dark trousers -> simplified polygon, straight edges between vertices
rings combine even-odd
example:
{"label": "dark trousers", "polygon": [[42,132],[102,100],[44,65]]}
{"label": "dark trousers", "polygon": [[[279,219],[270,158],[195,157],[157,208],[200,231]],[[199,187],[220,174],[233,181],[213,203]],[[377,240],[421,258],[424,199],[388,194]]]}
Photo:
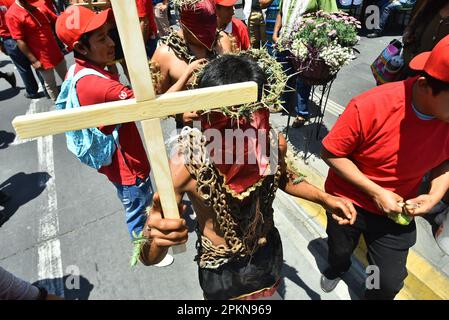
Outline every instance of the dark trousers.
{"label": "dark trousers", "polygon": [[356,207],[358,215],[354,225],[339,225],[327,212],[327,228],[329,252],[328,257],[330,268],[328,276],[332,277],[348,271],[351,265],[350,259],[353,252],[359,242],[360,236],[363,234],[367,247],[367,258],[370,265],[376,265],[379,269],[379,283],[380,285],[378,289],[365,289],[365,299],[375,299],[392,300],[403,287],[404,280],[407,276],[406,263],[409,250],[416,242],[416,226],[414,221],[407,226],[397,224],[387,217],[374,214],[360,208]]}
{"label": "dark trousers", "polygon": [[300,116],[305,118],[309,117],[308,103],[309,101],[312,87],[304,82],[297,76],[293,66],[288,57],[290,54],[287,50],[282,52],[277,52],[276,55],[277,61],[281,63],[283,67],[284,72],[289,76],[287,83],[286,88],[283,93],[281,98],[284,102],[283,107],[295,116]]}
{"label": "dark trousers", "polygon": [[[26,57],[20,50],[15,40],[10,38],[11,39],[5,39],[3,42],[5,50],[13,62],[17,69],[20,75],[25,86],[26,92],[30,95],[36,95],[38,91],[38,85],[35,79],[32,69],[30,61]],[[38,71],[37,74],[38,78],[44,89],[44,81]]]}

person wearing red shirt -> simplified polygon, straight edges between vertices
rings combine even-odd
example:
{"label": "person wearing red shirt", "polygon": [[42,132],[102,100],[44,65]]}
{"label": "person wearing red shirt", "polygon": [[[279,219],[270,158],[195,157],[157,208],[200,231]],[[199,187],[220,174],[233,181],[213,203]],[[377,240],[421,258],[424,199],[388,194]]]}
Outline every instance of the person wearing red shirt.
{"label": "person wearing red shirt", "polygon": [[[108,36],[112,25],[112,10],[108,9],[97,14],[89,9],[81,6],[70,6],[59,16],[56,22],[56,32],[59,39],[75,54],[75,74],[86,67],[103,74],[106,78],[95,75],[89,75],[82,78],[77,82],[76,91],[81,107],[96,104],[134,98],[133,91],[120,83],[118,75],[104,70],[115,58],[115,42]],[[125,209],[125,218],[130,238],[138,244],[140,235],[146,220],[146,208],[152,203],[153,189],[150,178],[150,165],[135,122],[121,124],[118,130],[118,139],[120,143],[114,154],[111,165],[101,167],[98,171],[106,176],[116,188],[117,194]],[[79,28],[68,27],[73,11],[76,10],[79,18]],[[117,125],[98,127],[105,134],[111,134]],[[163,266],[173,262],[173,257],[169,256],[158,266]]]}
{"label": "person wearing red shirt", "polygon": [[[38,85],[32,70],[30,61],[27,58],[20,50],[17,45],[17,43],[12,37],[6,23],[6,13],[9,8],[14,2],[14,0],[0,0],[0,49],[7,55],[8,55],[14,64],[25,86],[25,97],[33,99],[41,97],[38,93]],[[44,87],[44,81],[38,72],[37,74],[39,79]]]}
{"label": "person wearing red shirt", "polygon": [[157,45],[157,32],[158,34],[157,26],[155,20],[153,5],[152,0],[136,0],[137,9],[145,45],[146,50],[148,58],[152,57],[156,49]]}
{"label": "person wearing red shirt", "polygon": [[250,42],[248,30],[245,24],[240,20],[234,17],[234,6],[237,0],[216,0],[217,29],[222,30],[231,36],[231,40],[234,46],[233,51],[248,50],[250,46]]}
{"label": "person wearing red shirt", "polygon": [[44,80],[46,90],[51,98],[55,101],[59,93],[56,83],[54,71],[63,79],[67,71],[66,62],[53,33],[53,27],[57,17],[56,14],[40,2],[34,2],[38,6],[31,5],[29,1],[25,0],[17,0],[11,6],[6,14],[6,21],[11,34],[12,38],[16,40],[19,48],[29,60],[34,68],[41,74]]}
{"label": "person wearing red shirt", "polygon": [[[342,275],[351,265],[350,258],[359,241],[360,235],[364,235],[368,250],[368,263],[378,267],[379,287],[366,288],[365,295],[366,299],[393,299],[403,286],[403,282],[407,275],[406,264],[409,249],[416,241],[416,226],[413,217],[428,214],[442,199],[449,187],[449,35],[437,44],[433,50],[419,55],[411,61],[410,67],[421,74],[409,79],[380,86],[370,90],[353,99],[324,140],[322,156],[330,167],[324,189],[330,194],[348,199],[356,206],[357,215],[350,219],[329,215],[327,228],[329,252],[328,257],[329,267],[323,274],[321,280],[322,289],[327,292],[332,291]],[[430,171],[430,189],[427,194],[417,195],[424,176]],[[409,224],[396,222],[398,215],[407,217],[412,220]]]}

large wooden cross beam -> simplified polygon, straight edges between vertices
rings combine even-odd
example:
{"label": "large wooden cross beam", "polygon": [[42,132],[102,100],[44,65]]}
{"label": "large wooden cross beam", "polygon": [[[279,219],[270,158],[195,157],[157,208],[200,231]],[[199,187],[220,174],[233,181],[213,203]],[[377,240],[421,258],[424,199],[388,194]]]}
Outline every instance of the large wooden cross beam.
{"label": "large wooden cross beam", "polygon": [[[165,218],[180,218],[176,200],[160,121],[161,117],[189,111],[204,110],[253,102],[257,100],[257,83],[249,82],[166,94],[156,97],[153,88],[152,79],[139,22],[135,0],[112,0],[112,5],[126,61],[135,98],[133,99],[102,104],[68,110],[62,110],[15,117],[12,123],[19,137],[23,139],[56,134],[69,131],[135,121],[141,121],[147,153],[160,197]],[[184,251],[185,247],[173,251]]]}

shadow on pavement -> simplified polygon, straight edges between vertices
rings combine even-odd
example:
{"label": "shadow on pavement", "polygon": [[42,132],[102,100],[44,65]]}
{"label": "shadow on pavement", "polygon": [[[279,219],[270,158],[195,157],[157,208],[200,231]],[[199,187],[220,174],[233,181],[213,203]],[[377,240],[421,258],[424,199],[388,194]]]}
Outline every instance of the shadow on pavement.
{"label": "shadow on pavement", "polygon": [[9,64],[12,64],[12,61],[10,60],[4,60],[0,61],[0,68],[1,68]]}
{"label": "shadow on pavement", "polygon": [[20,90],[23,88],[17,87],[15,88],[9,88],[5,90],[0,91],[0,101],[8,100],[14,97],[20,93]]}
{"label": "shadow on pavement", "polygon": [[0,149],[6,149],[14,140],[16,136],[14,133],[5,131],[4,130],[0,130]]}
{"label": "shadow on pavement", "polygon": [[[71,275],[67,275],[62,278],[62,283],[64,287],[64,295],[66,300],[88,300],[90,294],[94,287],[87,278],[81,275],[79,276]],[[32,284],[41,286],[47,289],[51,293],[55,292],[53,288],[60,286],[61,282],[61,278],[54,279],[46,279],[37,281]]]}
{"label": "shadow on pavement", "polygon": [[[309,242],[308,249],[314,257],[316,261],[317,266],[321,275],[328,266],[327,259],[328,252],[327,239],[317,238]],[[348,292],[350,296],[351,300],[359,300],[363,297],[364,293],[363,291],[364,283],[362,283],[353,276],[351,275],[357,272],[352,266],[351,268],[342,278],[342,279],[348,287]]]}
{"label": "shadow on pavement", "polygon": [[283,299],[285,299],[286,288],[285,287],[285,278],[286,278],[293,282],[302,288],[310,298],[312,300],[321,300],[321,296],[316,292],[313,290],[299,277],[298,272],[296,268],[289,265],[284,261],[282,272],[282,279],[278,289],[278,292]]}
{"label": "shadow on pavement", "polygon": [[20,207],[40,195],[45,188],[47,183],[51,176],[46,172],[37,172],[28,174],[21,172],[14,175],[7,180],[0,184],[0,190],[11,197],[9,201],[3,204],[3,208],[0,212],[0,227],[12,217]]}

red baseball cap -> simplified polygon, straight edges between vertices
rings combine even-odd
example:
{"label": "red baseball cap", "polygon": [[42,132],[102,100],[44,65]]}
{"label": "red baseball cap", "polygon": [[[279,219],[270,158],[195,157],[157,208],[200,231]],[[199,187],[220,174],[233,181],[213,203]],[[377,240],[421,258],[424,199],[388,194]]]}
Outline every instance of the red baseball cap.
{"label": "red baseball cap", "polygon": [[79,41],[82,35],[97,29],[104,25],[109,20],[113,17],[111,8],[97,13],[83,6],[72,5],[65,10],[57,19],[56,24],[56,33],[59,39],[67,46],[69,50],[73,50],[73,46],[75,42]]}
{"label": "red baseball cap", "polygon": [[432,51],[424,52],[418,55],[411,61],[409,65],[411,69],[418,71],[423,71],[434,78],[441,81],[449,83],[449,35],[438,42]]}
{"label": "red baseball cap", "polygon": [[217,5],[226,6],[234,6],[237,1],[238,0],[215,0],[215,1]]}

